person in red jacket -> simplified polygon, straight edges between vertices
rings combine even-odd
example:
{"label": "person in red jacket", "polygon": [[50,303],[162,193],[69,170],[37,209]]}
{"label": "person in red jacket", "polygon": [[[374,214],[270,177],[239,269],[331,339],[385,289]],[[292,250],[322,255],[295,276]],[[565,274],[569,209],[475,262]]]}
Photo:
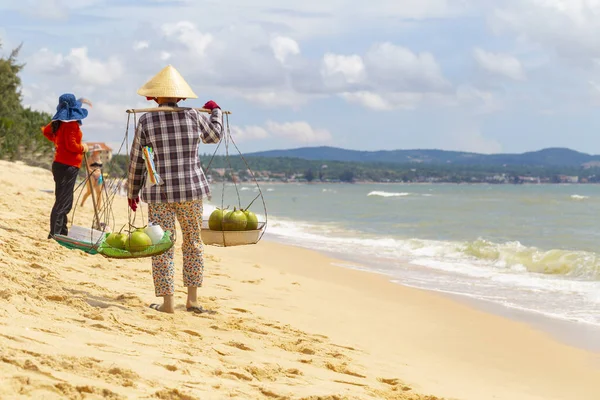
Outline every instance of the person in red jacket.
{"label": "person in red jacket", "polygon": [[82,99],[77,100],[73,94],[66,93],[60,96],[57,111],[49,124],[41,129],[46,138],[55,144],[55,155],[52,170],[55,183],[55,202],[51,212],[50,221],[50,231],[48,239],[58,234],[68,236],[68,230],[67,226],[68,220],[67,216],[73,207],[74,188],[78,173],[82,163],[83,154],[88,151],[87,145],[82,142],[82,132],[80,128],[83,119],[87,117],[89,111],[82,108],[82,103],[91,104],[88,100]]}

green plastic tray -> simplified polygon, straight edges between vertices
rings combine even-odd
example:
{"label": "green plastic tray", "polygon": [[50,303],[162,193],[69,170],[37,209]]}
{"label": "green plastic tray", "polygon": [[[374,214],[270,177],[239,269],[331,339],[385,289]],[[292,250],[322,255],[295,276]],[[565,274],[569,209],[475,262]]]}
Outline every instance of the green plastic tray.
{"label": "green plastic tray", "polygon": [[150,257],[161,254],[169,250],[174,244],[172,240],[170,231],[166,231],[159,242],[141,251],[135,252],[131,252],[127,250],[115,248],[105,242],[106,238],[109,234],[107,233],[100,242],[97,248],[97,252],[108,258],[137,258]]}

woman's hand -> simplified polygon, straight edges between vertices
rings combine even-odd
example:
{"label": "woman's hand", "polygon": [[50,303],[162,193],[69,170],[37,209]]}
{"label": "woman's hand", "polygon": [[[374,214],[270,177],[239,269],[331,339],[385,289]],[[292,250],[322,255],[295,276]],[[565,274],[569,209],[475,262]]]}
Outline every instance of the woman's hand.
{"label": "woman's hand", "polygon": [[220,106],[217,103],[212,100],[209,100],[203,107],[204,109],[211,110],[211,111],[216,108],[219,108],[220,110]]}
{"label": "woman's hand", "polygon": [[139,196],[134,199],[129,199],[128,197],[128,204],[132,211],[135,212],[136,212],[137,208],[137,204],[138,204],[140,200]]}
{"label": "woman's hand", "polygon": [[91,108],[92,106],[92,104],[90,100],[83,98],[81,98],[77,100],[81,102],[81,103],[89,105]]}
{"label": "woman's hand", "polygon": [[82,143],[83,150],[82,153],[87,153],[89,149],[87,144],[86,143]]}

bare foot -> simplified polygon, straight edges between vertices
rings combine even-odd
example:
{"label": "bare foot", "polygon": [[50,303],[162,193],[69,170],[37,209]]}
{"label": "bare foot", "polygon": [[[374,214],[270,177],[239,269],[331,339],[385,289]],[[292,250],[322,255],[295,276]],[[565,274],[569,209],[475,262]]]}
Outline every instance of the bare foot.
{"label": "bare foot", "polygon": [[167,309],[163,303],[163,305],[155,304],[151,304],[150,307],[151,308],[160,312],[170,313],[172,314],[174,313],[174,309],[173,308]]}
{"label": "bare foot", "polygon": [[201,306],[198,301],[189,301],[189,299],[186,303],[186,308],[198,307],[202,307]]}

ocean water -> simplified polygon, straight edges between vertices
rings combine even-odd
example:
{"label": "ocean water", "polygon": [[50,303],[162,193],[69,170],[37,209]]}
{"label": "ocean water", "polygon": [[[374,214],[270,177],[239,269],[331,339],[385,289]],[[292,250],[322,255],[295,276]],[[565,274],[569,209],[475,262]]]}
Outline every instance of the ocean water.
{"label": "ocean water", "polygon": [[[532,312],[558,319],[600,327],[600,185],[538,185],[366,184],[260,184],[265,199],[268,225],[265,238],[329,253],[344,261],[344,266],[385,274],[393,281],[409,286],[466,296],[519,310]],[[214,197],[205,208],[207,214],[216,206],[246,206],[259,194],[256,185],[239,185],[237,193],[232,186],[216,184],[212,186]],[[250,208],[264,219],[263,205],[259,197]]]}

